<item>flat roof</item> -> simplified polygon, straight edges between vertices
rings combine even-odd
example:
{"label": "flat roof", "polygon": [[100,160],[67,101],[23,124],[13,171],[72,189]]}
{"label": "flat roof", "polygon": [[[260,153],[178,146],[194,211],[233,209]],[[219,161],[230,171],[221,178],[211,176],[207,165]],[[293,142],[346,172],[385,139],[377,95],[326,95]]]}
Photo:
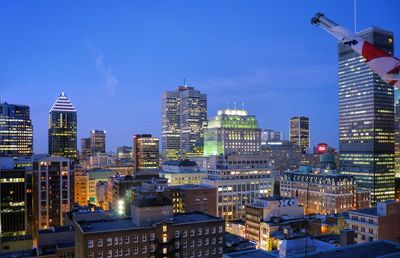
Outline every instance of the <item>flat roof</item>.
{"label": "flat roof", "polygon": [[377,216],[377,208],[375,207],[373,208],[367,208],[356,210],[350,210],[349,213],[359,213],[369,215]]}
{"label": "flat roof", "polygon": [[378,240],[380,241],[376,241],[360,244],[351,245],[337,248],[327,251],[316,253],[312,253],[306,257],[325,258],[341,258],[345,257],[358,258],[370,258],[383,256],[388,255],[396,255],[394,257],[400,257],[400,244],[388,241],[382,240]]}
{"label": "flat roof", "polygon": [[167,189],[181,189],[185,190],[196,189],[215,189],[215,187],[207,185],[199,184],[185,184],[183,185],[178,185],[168,186]]}
{"label": "flat roof", "polygon": [[274,258],[277,256],[272,255],[265,251],[260,249],[252,249],[254,250],[249,250],[236,252],[228,253],[224,254],[223,257],[230,258]]}
{"label": "flat roof", "polygon": [[[84,220],[76,222],[84,233],[92,233],[101,232],[118,231],[129,230],[141,228],[148,228],[153,226],[139,227],[132,222],[130,218],[125,218],[121,219],[106,219],[94,221],[86,221]],[[165,220],[166,222],[178,224],[183,224],[196,222],[197,223],[201,222],[222,221],[223,219],[214,216],[199,212],[193,212],[191,213],[186,213],[176,214],[169,220]],[[161,223],[165,221],[160,221]]]}

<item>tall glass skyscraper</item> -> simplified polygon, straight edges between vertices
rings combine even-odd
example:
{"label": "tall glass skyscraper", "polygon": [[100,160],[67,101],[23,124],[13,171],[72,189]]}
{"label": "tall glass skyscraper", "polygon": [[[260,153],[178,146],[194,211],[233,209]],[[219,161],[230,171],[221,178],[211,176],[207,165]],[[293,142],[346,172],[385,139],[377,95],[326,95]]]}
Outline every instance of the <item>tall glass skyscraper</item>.
{"label": "tall glass skyscraper", "polygon": [[90,133],[90,142],[91,152],[92,154],[101,153],[105,153],[106,151],[106,131],[100,130],[92,130]]}
{"label": "tall glass skyscraper", "polygon": [[204,129],[207,123],[207,96],[194,88],[186,85],[184,86],[179,86],[177,90],[170,92],[164,92],[162,98],[162,155],[165,160],[183,158],[199,157],[203,155],[204,133]]}
{"label": "tall glass skyscraper", "polygon": [[49,112],[48,146],[48,151],[51,156],[57,156],[69,158],[73,160],[77,160],[78,155],[77,148],[77,113],[75,108],[70,101],[64,92],[62,92],[52,107]]}
{"label": "tall glass skyscraper", "polygon": [[0,157],[17,157],[28,156],[32,155],[33,151],[33,130],[32,123],[30,117],[30,107],[23,105],[17,105],[5,103],[0,103]]}
{"label": "tall glass skyscraper", "polygon": [[[383,82],[365,63],[365,59],[347,46],[339,45],[339,135],[340,167],[341,173],[354,176],[358,186],[361,190],[371,191],[371,200],[373,204],[379,201],[394,199],[394,143],[395,139],[394,122],[394,90],[392,86]],[[371,43],[393,55],[393,32],[373,27],[357,33]]]}
{"label": "tall glass skyscraper", "polygon": [[290,141],[294,144],[300,146],[303,152],[308,148],[310,147],[310,137],[309,122],[309,118],[307,117],[294,117],[290,118]]}
{"label": "tall glass skyscraper", "polygon": [[231,110],[228,109],[224,110],[219,110],[217,115],[211,119],[209,121],[205,131],[204,152],[204,156],[208,157],[211,155],[244,154],[258,154],[261,150],[261,130],[258,126],[258,122],[255,116],[251,115],[250,116],[246,110]]}

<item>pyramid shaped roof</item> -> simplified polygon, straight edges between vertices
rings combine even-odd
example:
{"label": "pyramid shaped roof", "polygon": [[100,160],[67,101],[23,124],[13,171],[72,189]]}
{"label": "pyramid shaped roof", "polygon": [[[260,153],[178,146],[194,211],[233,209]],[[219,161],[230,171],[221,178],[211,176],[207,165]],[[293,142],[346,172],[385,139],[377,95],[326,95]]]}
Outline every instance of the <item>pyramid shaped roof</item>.
{"label": "pyramid shaped roof", "polygon": [[76,112],[76,109],[66,95],[65,92],[61,92],[61,94],[53,105],[49,112]]}

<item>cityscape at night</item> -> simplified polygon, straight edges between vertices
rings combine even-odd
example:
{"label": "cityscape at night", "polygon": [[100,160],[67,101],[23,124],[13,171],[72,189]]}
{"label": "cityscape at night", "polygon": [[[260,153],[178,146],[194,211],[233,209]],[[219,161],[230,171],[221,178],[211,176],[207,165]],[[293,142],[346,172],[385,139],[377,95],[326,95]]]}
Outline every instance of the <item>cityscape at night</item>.
{"label": "cityscape at night", "polygon": [[397,0],[279,1],[88,1],[82,2],[14,1],[0,2],[0,59],[0,258],[34,257],[59,258],[110,258],[114,257],[181,258],[208,257],[214,258],[387,257],[400,257],[400,63],[399,46],[400,4]]}

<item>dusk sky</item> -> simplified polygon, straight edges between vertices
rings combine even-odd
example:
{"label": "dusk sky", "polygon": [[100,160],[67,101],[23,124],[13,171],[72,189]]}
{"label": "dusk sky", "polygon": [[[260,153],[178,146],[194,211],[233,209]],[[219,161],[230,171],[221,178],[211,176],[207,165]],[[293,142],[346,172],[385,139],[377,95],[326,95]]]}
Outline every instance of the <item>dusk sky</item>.
{"label": "dusk sky", "polygon": [[[235,101],[240,108],[243,101],[246,109],[258,118],[260,127],[284,131],[286,139],[288,134],[288,121],[291,116],[309,116],[311,127],[311,143],[326,142],[331,145],[338,147],[338,111],[337,40],[322,29],[311,25],[310,20],[316,12],[322,12],[333,21],[354,30],[353,1],[209,1],[9,1],[2,1],[0,5],[0,99],[9,103],[30,105],[34,128],[34,152],[47,153],[47,133],[48,111],[63,90],[78,110],[78,139],[88,137],[91,129],[102,129],[107,131],[107,151],[116,151],[117,146],[132,145],[132,136],[136,133],[151,133],[157,136],[161,135],[161,95],[163,91],[175,89],[186,78],[187,84],[208,95],[208,118],[214,116],[217,110],[226,108],[227,103],[232,109]],[[372,26],[377,26],[394,32],[395,55],[399,56],[400,38],[400,0],[357,0],[357,31]]]}

